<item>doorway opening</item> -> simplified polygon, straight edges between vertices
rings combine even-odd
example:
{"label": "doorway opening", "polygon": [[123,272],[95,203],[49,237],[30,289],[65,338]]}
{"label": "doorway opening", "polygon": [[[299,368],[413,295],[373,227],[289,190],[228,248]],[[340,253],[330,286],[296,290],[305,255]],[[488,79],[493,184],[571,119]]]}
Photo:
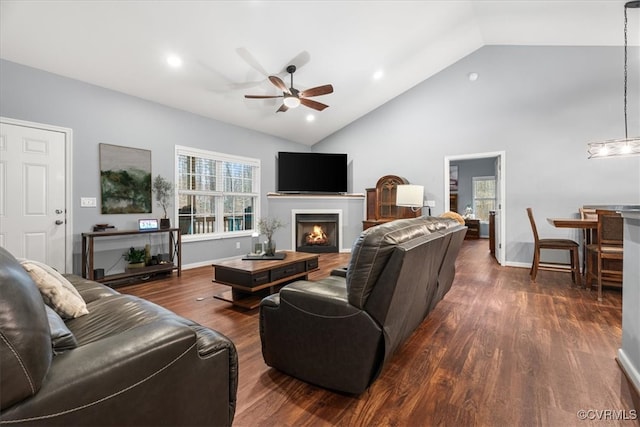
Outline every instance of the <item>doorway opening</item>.
{"label": "doorway opening", "polygon": [[[464,183],[458,182],[459,177],[465,174],[455,167],[457,162],[463,162],[472,166],[474,160],[485,163],[488,161],[493,161],[493,176],[495,176],[495,230],[494,234],[495,240],[495,258],[499,264],[505,265],[505,235],[506,231],[505,210],[505,170],[506,160],[504,151],[492,152],[445,156],[444,161],[444,211],[454,210],[462,214],[466,211],[473,212],[473,197],[468,195],[463,201],[460,197],[464,195],[459,191]],[[472,188],[473,182],[469,178],[468,188]]]}

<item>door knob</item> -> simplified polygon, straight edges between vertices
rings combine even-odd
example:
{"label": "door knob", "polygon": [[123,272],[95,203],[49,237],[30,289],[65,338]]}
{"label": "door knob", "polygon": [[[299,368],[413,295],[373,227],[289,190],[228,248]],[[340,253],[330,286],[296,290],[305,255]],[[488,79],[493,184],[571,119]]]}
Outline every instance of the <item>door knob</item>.
{"label": "door knob", "polygon": [[60,225],[64,223],[64,221],[62,220],[56,220],[55,223],[56,225]]}

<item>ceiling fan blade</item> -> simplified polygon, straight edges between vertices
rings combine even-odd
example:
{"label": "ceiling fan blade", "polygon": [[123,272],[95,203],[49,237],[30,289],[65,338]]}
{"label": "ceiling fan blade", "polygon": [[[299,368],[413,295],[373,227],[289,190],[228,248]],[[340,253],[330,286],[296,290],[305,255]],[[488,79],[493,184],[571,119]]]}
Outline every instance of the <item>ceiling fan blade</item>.
{"label": "ceiling fan blade", "polygon": [[288,109],[288,107],[284,104],[280,105],[282,106],[275,112],[286,112]]}
{"label": "ceiling fan blade", "polygon": [[245,48],[241,47],[236,49],[236,52],[246,63],[263,76],[267,77],[268,73],[251,53]]}
{"label": "ceiling fan blade", "polygon": [[313,109],[320,111],[321,111],[328,107],[328,105],[312,100],[305,98],[300,98],[300,100],[301,104]]}
{"label": "ceiling fan blade", "polygon": [[273,84],[284,92],[290,95],[290,91],[279,77],[275,76],[269,76],[269,79],[272,83]]}
{"label": "ceiling fan blade", "polygon": [[254,99],[261,99],[280,98],[284,96],[282,95],[277,95],[273,96],[267,95],[245,95],[245,98]]}
{"label": "ceiling fan blade", "polygon": [[331,84],[327,84],[327,85],[320,86],[308,89],[301,91],[299,95],[302,97],[310,97],[323,95],[332,93],[333,92],[333,88]]}

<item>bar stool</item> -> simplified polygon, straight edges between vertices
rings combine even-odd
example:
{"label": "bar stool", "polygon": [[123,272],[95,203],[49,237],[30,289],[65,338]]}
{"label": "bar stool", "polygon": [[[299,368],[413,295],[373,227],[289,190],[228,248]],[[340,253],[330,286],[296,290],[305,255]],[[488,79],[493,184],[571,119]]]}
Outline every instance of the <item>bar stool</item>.
{"label": "bar stool", "polygon": [[598,301],[602,301],[602,287],[603,281],[618,283],[622,286],[622,279],[623,273],[621,264],[623,259],[623,219],[620,213],[614,211],[602,210],[597,210],[598,219],[597,236],[597,242],[587,246],[587,270],[586,279],[589,289],[594,279],[597,280],[598,292]]}
{"label": "bar stool", "polygon": [[[568,271],[561,266],[570,266],[573,281],[577,286],[581,286],[580,272],[579,249],[579,244],[571,239],[565,239],[539,238],[536,225],[531,208],[526,208],[534,237],[534,255],[530,273],[531,279],[535,282],[538,270],[563,271]],[[553,262],[540,263],[540,253],[542,249],[557,250],[566,250],[570,252],[570,264]]]}

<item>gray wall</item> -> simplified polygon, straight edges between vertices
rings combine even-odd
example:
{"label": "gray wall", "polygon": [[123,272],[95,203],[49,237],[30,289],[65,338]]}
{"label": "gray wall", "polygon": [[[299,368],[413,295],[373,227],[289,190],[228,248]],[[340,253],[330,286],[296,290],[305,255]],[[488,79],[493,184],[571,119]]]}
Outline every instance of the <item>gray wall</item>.
{"label": "gray wall", "polygon": [[[174,109],[85,83],[0,59],[0,116],[70,128],[73,132],[73,204],[74,272],[80,272],[79,256],[81,245],[80,233],[90,231],[95,223],[110,223],[121,229],[136,229],[139,215],[101,215],[99,208],[80,208],[80,197],[95,197],[100,200],[98,143],[105,143],[152,150],[152,175],[160,174],[173,181],[174,173],[174,145],[181,145],[261,159],[262,216],[269,215],[266,193],[275,189],[275,160],[277,151],[310,151],[309,147]],[[250,237],[183,243],[183,262],[187,264],[204,263],[212,259],[249,253]],[[122,248],[107,256],[108,265],[118,261]],[[153,217],[162,217],[162,209],[154,205]],[[122,240],[112,246],[129,247]],[[241,249],[236,249],[236,241],[241,241]]]}
{"label": "gray wall", "polygon": [[[424,185],[427,199],[436,200],[435,214],[442,213],[444,193],[444,156],[506,151],[506,205],[503,211],[506,219],[506,261],[512,265],[531,265],[533,240],[525,209],[533,206],[541,235],[580,239],[577,231],[550,227],[544,218],[577,215],[578,207],[586,203],[611,204],[640,202],[640,157],[588,160],[586,150],[588,141],[623,137],[623,49],[619,47],[559,47],[485,46],[314,146],[315,151],[347,151],[353,159],[353,191],[360,192],[373,185],[380,176],[391,174],[404,175],[411,183]],[[640,95],[637,73],[629,73],[629,135],[639,135]],[[631,48],[629,60],[629,70],[639,70],[639,48]],[[471,71],[479,74],[478,81],[472,82],[466,77]]]}

